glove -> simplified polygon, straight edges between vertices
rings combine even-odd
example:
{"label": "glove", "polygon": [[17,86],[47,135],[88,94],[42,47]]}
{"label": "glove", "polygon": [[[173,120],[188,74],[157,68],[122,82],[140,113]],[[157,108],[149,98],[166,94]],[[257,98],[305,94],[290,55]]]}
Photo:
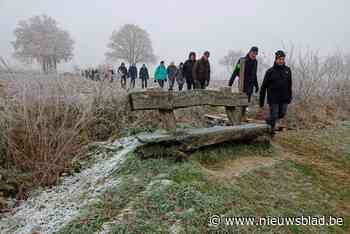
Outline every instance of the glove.
{"label": "glove", "polygon": [[154,79],[154,83],[157,83],[157,81],[158,80]]}
{"label": "glove", "polygon": [[259,91],[259,87],[257,87],[259,86],[255,87],[255,93],[258,93]]}

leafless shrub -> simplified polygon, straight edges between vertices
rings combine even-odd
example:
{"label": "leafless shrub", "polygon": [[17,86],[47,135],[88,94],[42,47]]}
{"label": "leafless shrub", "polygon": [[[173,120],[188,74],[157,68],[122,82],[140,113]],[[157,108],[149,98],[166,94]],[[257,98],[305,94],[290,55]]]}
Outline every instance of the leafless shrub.
{"label": "leafless shrub", "polygon": [[33,179],[36,184],[45,185],[54,183],[60,174],[67,169],[74,158],[80,156],[82,147],[86,142],[80,134],[92,118],[90,105],[77,102],[75,96],[69,95],[70,90],[67,86],[65,82],[53,78],[44,80],[27,80],[13,81],[8,83],[9,87],[10,98],[5,101],[1,115],[1,120],[5,126],[5,130],[2,134],[7,144],[7,154],[9,159],[18,168],[24,171],[31,171]]}
{"label": "leafless shrub", "polygon": [[349,55],[345,55],[341,53],[337,52],[327,56],[320,56],[318,51],[309,49],[305,50],[296,50],[294,44],[287,51],[288,64],[291,68],[293,73],[293,87],[294,105],[292,109],[297,117],[299,127],[303,126],[320,125],[324,126],[341,118],[348,118],[350,113],[350,97],[349,93],[350,83],[350,62]]}

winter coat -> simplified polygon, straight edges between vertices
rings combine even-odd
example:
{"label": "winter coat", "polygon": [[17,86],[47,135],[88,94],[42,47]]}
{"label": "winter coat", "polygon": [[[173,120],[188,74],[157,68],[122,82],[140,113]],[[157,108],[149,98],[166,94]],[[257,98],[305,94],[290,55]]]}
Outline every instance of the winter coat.
{"label": "winter coat", "polygon": [[194,82],[195,80],[202,81],[208,81],[209,84],[210,78],[210,65],[209,61],[208,61],[203,58],[202,58],[196,62],[193,67],[192,75]]}
{"label": "winter coat", "polygon": [[196,61],[193,61],[189,59],[184,63],[183,70],[183,74],[187,82],[193,82],[192,72],[193,68],[194,65]]}
{"label": "winter coat", "polygon": [[231,77],[229,82],[229,86],[232,86],[234,82],[235,78],[240,76],[240,68],[241,60],[245,58],[245,62],[244,79],[243,92],[247,94],[248,95],[252,95],[253,91],[254,86],[258,91],[259,87],[257,79],[257,67],[258,65],[257,60],[251,60],[248,55],[246,57],[242,58],[240,58],[236,65],[233,73]]}
{"label": "winter coat", "polygon": [[169,65],[167,69],[167,72],[169,80],[175,80],[178,69],[177,68],[175,65]]}
{"label": "winter coat", "polygon": [[292,99],[292,73],[290,68],[287,65],[279,66],[275,63],[274,66],[267,71],[264,78],[261,88],[260,95],[260,106],[263,107],[264,105],[266,93],[267,91],[267,100],[268,104],[290,104]]}
{"label": "winter coat", "polygon": [[180,85],[185,83],[185,78],[183,74],[183,66],[179,67],[179,68],[176,75],[176,82]]}
{"label": "winter coat", "polygon": [[147,68],[145,67],[143,67],[140,69],[139,78],[143,80],[148,80],[149,78],[149,73]]}
{"label": "winter coat", "polygon": [[156,70],[155,73],[154,78],[155,76],[155,80],[166,80],[167,78],[167,70],[164,65],[159,65]]}
{"label": "winter coat", "polygon": [[123,77],[125,78],[126,77],[128,72],[126,67],[124,66],[120,66],[118,69],[118,73]]}
{"label": "winter coat", "polygon": [[128,77],[130,77],[132,79],[136,79],[138,75],[137,67],[132,65],[132,66],[129,67],[128,73]]}

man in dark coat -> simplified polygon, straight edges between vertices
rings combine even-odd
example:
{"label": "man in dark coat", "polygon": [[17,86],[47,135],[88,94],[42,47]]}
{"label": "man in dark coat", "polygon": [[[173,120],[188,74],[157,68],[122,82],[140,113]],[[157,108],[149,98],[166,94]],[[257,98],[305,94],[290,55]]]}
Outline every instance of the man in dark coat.
{"label": "man in dark coat", "polygon": [[271,126],[272,134],[274,134],[277,121],[284,118],[287,112],[288,104],[290,104],[292,100],[292,73],[290,68],[285,65],[285,58],[286,56],[284,52],[280,50],[275,53],[275,61],[274,66],[267,70],[265,75],[264,80],[261,87],[260,96],[260,107],[263,108],[264,106],[266,93],[267,91],[267,101],[269,105],[270,109],[270,116],[268,120],[267,118],[267,123]]}
{"label": "man in dark coat", "polygon": [[119,68],[118,69],[118,73],[121,79],[121,87],[125,89],[126,87],[126,82],[128,74],[127,67],[126,69],[125,63],[122,62]]}
{"label": "man in dark coat", "polygon": [[145,64],[144,63],[140,70],[139,77],[141,79],[142,83],[142,89],[146,88],[147,90],[147,82],[149,78],[149,73],[147,68]]}
{"label": "man in dark coat", "polygon": [[207,50],[203,55],[201,59],[197,61],[193,67],[193,73],[192,75],[194,83],[194,88],[197,89],[204,89],[209,86],[210,78],[210,67],[209,58],[210,54]]}
{"label": "man in dark coat", "polygon": [[137,78],[138,74],[138,70],[137,69],[136,64],[132,64],[129,68],[128,72],[128,76],[130,79],[130,87],[131,89],[135,88],[135,82]]}
{"label": "man in dark coat", "polygon": [[258,64],[256,58],[258,54],[258,48],[256,47],[252,47],[249,52],[245,57],[241,58],[240,58],[235,67],[232,75],[229,81],[230,88],[233,84],[235,80],[235,78],[240,76],[242,63],[243,64],[244,62],[244,75],[243,79],[240,79],[240,81],[243,80],[243,90],[242,90],[248,97],[248,101],[250,102],[252,94],[253,94],[253,89],[255,86],[255,92],[258,93],[259,91],[259,87],[257,79],[257,68]]}
{"label": "man in dark coat", "polygon": [[193,79],[192,74],[193,67],[196,61],[196,54],[195,52],[191,52],[189,55],[189,59],[184,63],[183,70],[183,74],[186,80],[187,88],[188,90],[192,90],[190,89],[194,88],[194,83]]}

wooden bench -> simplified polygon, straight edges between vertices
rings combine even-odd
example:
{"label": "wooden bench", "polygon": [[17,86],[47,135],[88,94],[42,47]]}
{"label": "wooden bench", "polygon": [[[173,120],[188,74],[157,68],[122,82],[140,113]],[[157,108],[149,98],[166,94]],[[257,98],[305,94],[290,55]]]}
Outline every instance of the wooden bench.
{"label": "wooden bench", "polygon": [[248,106],[248,97],[242,93],[233,93],[230,88],[222,88],[219,90],[195,90],[175,92],[164,91],[161,89],[158,88],[154,89],[150,89],[143,91],[134,91],[129,94],[129,99],[131,107],[131,110],[135,111],[142,110],[158,110],[161,117],[161,124],[163,128],[169,131],[175,131],[176,127],[176,121],[174,113],[176,109],[198,106],[221,106],[225,107],[227,116],[232,126],[233,125],[240,125],[245,114],[244,108]]}
{"label": "wooden bench", "polygon": [[[160,114],[162,127],[167,131],[159,131],[152,133],[142,133],[136,136],[143,145],[136,150],[137,154],[144,158],[164,156],[174,156],[182,158],[187,156],[187,153],[197,149],[226,142],[241,141],[262,141],[265,143],[270,143],[269,128],[266,124],[241,124],[245,113],[244,109],[248,106],[248,98],[245,94],[239,93],[233,93],[230,88],[222,88],[219,90],[197,90],[174,92],[165,91],[158,89],[149,89],[145,91],[134,91],[129,94],[130,107],[132,111],[151,110],[158,110]],[[223,106],[226,110],[228,120],[232,126],[218,126],[209,128],[181,129],[176,129],[176,121],[174,113],[175,109],[199,106]]]}

